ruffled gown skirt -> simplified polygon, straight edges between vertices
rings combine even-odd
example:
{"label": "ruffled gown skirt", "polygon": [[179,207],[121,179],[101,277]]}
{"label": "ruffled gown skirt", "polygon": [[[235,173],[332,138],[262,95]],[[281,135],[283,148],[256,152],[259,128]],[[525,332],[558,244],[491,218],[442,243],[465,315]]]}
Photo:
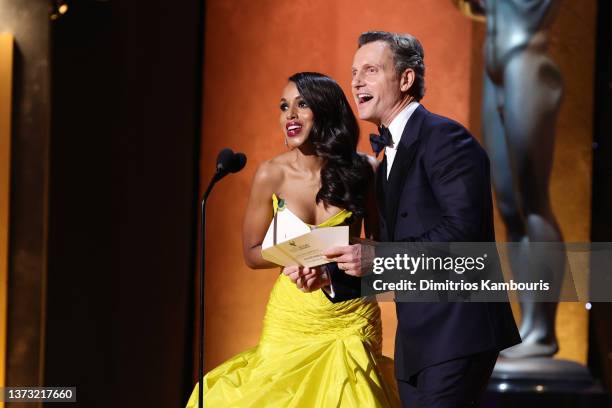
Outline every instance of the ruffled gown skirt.
{"label": "ruffled gown skirt", "polygon": [[[321,291],[302,293],[286,276],[281,274],[273,287],[267,307],[262,335],[258,345],[235,356],[211,371],[204,377],[204,407],[352,407],[400,407],[393,372],[393,361],[381,354],[382,333],[380,311],[377,303],[363,298],[332,304]],[[188,402],[187,408],[197,408],[198,390],[197,384]]]}

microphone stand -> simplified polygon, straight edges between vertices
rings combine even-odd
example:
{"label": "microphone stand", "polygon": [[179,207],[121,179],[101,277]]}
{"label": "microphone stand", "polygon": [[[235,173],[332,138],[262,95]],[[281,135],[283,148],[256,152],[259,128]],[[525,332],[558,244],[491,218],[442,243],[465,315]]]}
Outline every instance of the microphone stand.
{"label": "microphone stand", "polygon": [[199,386],[198,395],[198,407],[203,408],[203,387],[204,365],[204,333],[205,329],[204,324],[204,316],[205,306],[204,301],[205,285],[204,281],[205,275],[205,259],[206,227],[206,203],[213,187],[223,176],[218,169],[210,182],[203,196],[201,203],[201,236],[200,255],[199,282],[199,323],[200,327],[199,340],[199,369],[198,382]]}
{"label": "microphone stand", "polygon": [[204,363],[205,303],[205,255],[206,233],[206,203],[212,189],[216,183],[229,173],[235,173],[241,170],[246,164],[246,156],[242,153],[234,153],[230,148],[225,148],[219,154],[217,158],[217,166],[216,171],[208,185],[201,201],[201,227],[200,231],[201,235],[201,242],[199,254],[200,258],[199,281],[199,322],[200,328],[199,339],[199,343],[198,404],[198,408],[203,408],[203,389]]}

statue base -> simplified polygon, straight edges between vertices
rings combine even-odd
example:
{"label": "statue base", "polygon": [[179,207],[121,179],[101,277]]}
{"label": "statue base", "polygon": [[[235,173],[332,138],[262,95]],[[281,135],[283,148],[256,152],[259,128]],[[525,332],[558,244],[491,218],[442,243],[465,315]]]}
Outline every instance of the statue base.
{"label": "statue base", "polygon": [[513,359],[499,358],[494,369],[489,385],[489,389],[493,388],[502,391],[535,392],[567,392],[587,390],[597,386],[589,371],[585,366],[573,361],[540,357],[535,358]]}
{"label": "statue base", "polygon": [[587,368],[579,363],[567,360],[559,360],[543,357],[519,359],[508,359],[499,357],[495,367],[482,403],[481,407],[515,407],[520,406],[524,408],[530,406],[586,407],[590,408],[601,407],[610,407],[611,397],[605,394],[600,384],[594,380]]}

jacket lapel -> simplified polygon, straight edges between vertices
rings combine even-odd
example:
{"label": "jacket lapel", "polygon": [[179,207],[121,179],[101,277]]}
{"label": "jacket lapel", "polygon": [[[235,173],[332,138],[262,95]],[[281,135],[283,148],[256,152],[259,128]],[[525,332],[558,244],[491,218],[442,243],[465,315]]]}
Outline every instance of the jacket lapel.
{"label": "jacket lapel", "polygon": [[419,139],[422,122],[427,112],[421,104],[411,116],[406,125],[402,134],[387,183],[385,197],[386,207],[380,207],[386,209],[385,218],[387,222],[390,240],[394,239],[395,228],[397,219],[397,212],[401,195],[409,169],[413,163],[419,143]]}
{"label": "jacket lapel", "polygon": [[378,166],[376,174],[376,192],[377,204],[380,214],[386,219],[385,207],[386,199],[385,201],[387,188],[386,171],[387,161],[386,156],[383,156],[383,159],[380,165]]}

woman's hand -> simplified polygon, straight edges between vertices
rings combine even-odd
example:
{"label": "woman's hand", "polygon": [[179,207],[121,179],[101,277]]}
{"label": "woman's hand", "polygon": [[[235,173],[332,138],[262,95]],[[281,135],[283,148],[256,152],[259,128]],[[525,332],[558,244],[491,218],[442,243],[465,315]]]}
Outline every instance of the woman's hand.
{"label": "woman's hand", "polygon": [[301,290],[304,292],[312,292],[322,288],[322,287],[329,286],[330,282],[327,272],[321,267],[304,267],[296,265],[284,267],[282,273],[289,277],[294,284]]}

